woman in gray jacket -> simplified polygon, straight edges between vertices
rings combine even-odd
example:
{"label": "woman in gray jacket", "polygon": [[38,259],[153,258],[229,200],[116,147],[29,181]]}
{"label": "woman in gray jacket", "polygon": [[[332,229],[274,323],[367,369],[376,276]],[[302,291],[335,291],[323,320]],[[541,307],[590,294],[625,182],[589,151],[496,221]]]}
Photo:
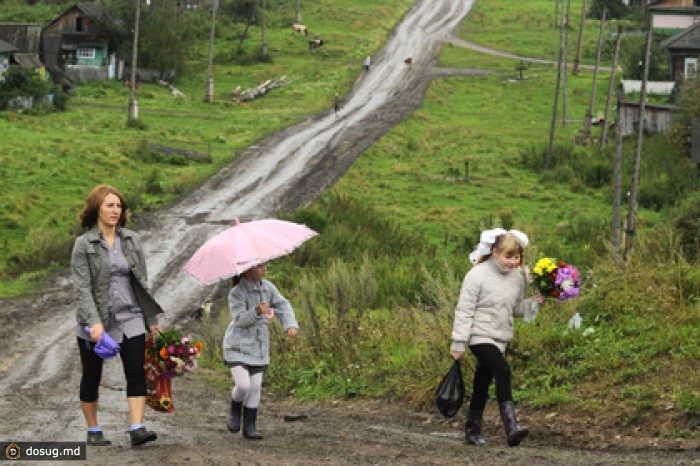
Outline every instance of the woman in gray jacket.
{"label": "woman in gray jacket", "polygon": [[110,445],[97,421],[98,391],[102,374],[103,360],[92,350],[105,332],[121,345],[120,354],[127,384],[126,391],[131,423],[130,433],[131,445],[136,446],[156,439],[156,433],[147,430],[143,424],[145,407],[146,383],[144,368],[145,336],[147,327],[152,333],[159,329],[156,315],[163,311],[146,290],[147,277],[145,259],[136,234],[125,228],[129,213],[124,197],[117,189],[106,185],[99,185],[92,190],[78,219],[85,233],[76,239],[71,256],[71,271],[77,302],[76,316],[77,324],[76,331],[82,366],[80,389],[81,406],[88,428],[87,445]]}
{"label": "woman in gray jacket", "polygon": [[223,341],[224,361],[231,370],[235,385],[232,391],[230,409],[227,424],[229,431],[236,433],[241,430],[241,412],[243,416],[243,436],[248,439],[258,440],[263,438],[256,428],[257,412],[260,400],[263,374],[269,364],[269,341],[268,322],[275,314],[281,322],[288,336],[297,336],[298,326],[293,310],[288,300],[283,297],[272,283],[264,278],[267,268],[264,263],[249,269],[234,281],[234,287],[229,291],[228,300],[232,320],[227,329]]}
{"label": "woman in gray jacket", "polygon": [[474,376],[472,396],[467,413],[465,428],[465,439],[468,443],[479,446],[486,443],[481,433],[483,414],[488,396],[488,390],[492,380],[496,378],[496,393],[509,447],[516,446],[528,435],[528,430],[518,425],[512,400],[510,367],[504,357],[504,352],[513,335],[513,317],[522,317],[524,309],[532,304],[532,299],[543,305],[545,297],[539,295],[525,300],[526,284],[522,271],[524,247],[529,243],[525,233],[515,230],[494,229],[482,232],[480,245],[469,257],[476,265],[468,272],[463,282],[459,299],[455,312],[451,348],[451,356],[458,360],[462,358],[467,346],[477,359],[477,365]]}

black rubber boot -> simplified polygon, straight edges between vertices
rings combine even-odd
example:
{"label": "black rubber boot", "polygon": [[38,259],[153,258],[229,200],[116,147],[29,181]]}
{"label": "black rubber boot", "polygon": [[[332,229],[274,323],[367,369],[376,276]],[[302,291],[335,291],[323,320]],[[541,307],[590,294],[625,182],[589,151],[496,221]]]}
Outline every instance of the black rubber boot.
{"label": "black rubber boot", "polygon": [[242,409],[242,402],[238,402],[231,400],[230,410],[227,422],[227,427],[230,432],[236,433],[240,431],[240,421]]}
{"label": "black rubber boot", "polygon": [[513,401],[507,401],[499,404],[501,417],[503,422],[508,444],[510,446],[518,446],[520,443],[529,433],[527,428],[519,426],[516,418],[514,405]]}
{"label": "black rubber boot", "polygon": [[155,432],[149,431],[144,427],[137,428],[139,429],[130,431],[131,445],[133,447],[139,446],[151,441],[155,441],[157,439],[157,435]]}
{"label": "black rubber boot", "polygon": [[474,410],[467,407],[467,419],[465,425],[465,441],[471,445],[479,446],[483,446],[486,442],[481,433],[483,414],[483,410]]}
{"label": "black rubber boot", "polygon": [[253,440],[259,440],[264,437],[258,432],[256,428],[257,408],[251,408],[243,407],[243,434],[245,438]]}
{"label": "black rubber boot", "polygon": [[105,438],[102,431],[96,431],[92,432],[88,431],[87,434],[87,445],[100,446],[104,446],[111,445],[111,441]]}

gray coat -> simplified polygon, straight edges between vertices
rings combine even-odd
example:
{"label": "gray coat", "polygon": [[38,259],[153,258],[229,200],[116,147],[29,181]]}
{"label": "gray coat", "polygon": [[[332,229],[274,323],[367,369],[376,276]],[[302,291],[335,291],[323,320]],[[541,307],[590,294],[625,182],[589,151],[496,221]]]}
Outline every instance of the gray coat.
{"label": "gray coat", "polygon": [[269,364],[269,345],[268,318],[263,315],[257,315],[255,308],[260,301],[266,301],[274,311],[275,316],[279,319],[286,331],[290,327],[299,328],[293,310],[288,300],[284,298],[270,281],[264,279],[259,283],[253,283],[242,277],[240,282],[230,290],[228,298],[232,320],[227,329],[223,341],[224,360],[228,363],[241,363],[253,366],[265,366]]}
{"label": "gray coat", "polygon": [[[101,323],[106,327],[109,322],[109,302],[110,264],[109,251],[101,242],[99,231],[95,226],[76,239],[71,256],[71,269],[74,288],[77,300],[76,318],[77,324],[91,326],[97,323]],[[162,309],[147,291],[147,275],[145,258],[136,234],[132,231],[124,228],[118,228],[117,233],[121,239],[123,252],[131,270],[133,291],[139,306],[143,313],[146,326],[157,325],[157,314],[162,313]]]}

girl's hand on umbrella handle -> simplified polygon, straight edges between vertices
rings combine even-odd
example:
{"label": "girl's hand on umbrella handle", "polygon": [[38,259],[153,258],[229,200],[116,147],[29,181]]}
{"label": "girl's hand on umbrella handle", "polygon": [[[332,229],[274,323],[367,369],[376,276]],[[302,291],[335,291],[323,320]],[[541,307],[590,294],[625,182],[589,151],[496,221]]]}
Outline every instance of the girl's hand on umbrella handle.
{"label": "girl's hand on umbrella handle", "polygon": [[97,323],[92,326],[91,326],[89,331],[91,340],[94,342],[96,342],[100,340],[104,331],[104,327],[102,323]]}
{"label": "girl's hand on umbrella handle", "polygon": [[451,353],[450,353],[453,358],[453,359],[458,360],[462,359],[463,355],[463,352],[451,351]]}
{"label": "girl's hand on umbrella handle", "polygon": [[264,314],[269,315],[270,313],[270,308],[269,303],[263,301],[258,304],[255,309],[258,316]]}
{"label": "girl's hand on umbrella handle", "polygon": [[289,327],[286,332],[288,336],[293,337],[294,337],[297,335],[298,331],[298,329],[294,327]]}

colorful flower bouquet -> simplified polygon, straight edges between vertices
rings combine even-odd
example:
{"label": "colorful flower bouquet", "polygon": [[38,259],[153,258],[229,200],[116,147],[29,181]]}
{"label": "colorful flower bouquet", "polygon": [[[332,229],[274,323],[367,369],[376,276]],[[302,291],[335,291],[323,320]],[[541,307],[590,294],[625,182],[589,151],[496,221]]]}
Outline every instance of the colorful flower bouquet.
{"label": "colorful flower bouquet", "polygon": [[174,412],[172,397],[171,381],[174,377],[181,376],[197,367],[196,360],[202,351],[203,343],[182,335],[179,330],[172,328],[166,331],[156,333],[155,338],[148,338],[146,343],[145,364],[147,393],[146,400],[147,405],[158,411],[167,412]]}
{"label": "colorful flower bouquet", "polygon": [[197,366],[196,360],[199,356],[203,346],[203,342],[199,341],[193,341],[190,337],[184,336],[175,327],[162,332],[157,332],[151,349],[151,356],[156,361],[156,365],[163,377],[170,378],[184,375],[186,372],[194,370]]}
{"label": "colorful flower bouquet", "polygon": [[532,281],[534,285],[539,291],[544,296],[556,298],[558,303],[578,296],[580,291],[580,275],[578,270],[573,266],[562,261],[556,263],[554,259],[544,257],[539,259],[532,270]]}

